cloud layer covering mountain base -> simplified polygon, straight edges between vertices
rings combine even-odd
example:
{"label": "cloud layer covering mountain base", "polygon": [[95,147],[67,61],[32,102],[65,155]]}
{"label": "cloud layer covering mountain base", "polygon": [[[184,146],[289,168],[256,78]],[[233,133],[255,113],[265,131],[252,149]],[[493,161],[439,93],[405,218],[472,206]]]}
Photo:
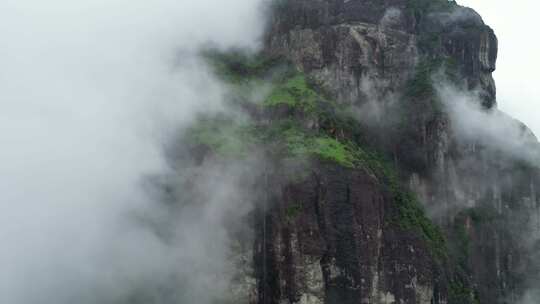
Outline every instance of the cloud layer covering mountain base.
{"label": "cloud layer covering mountain base", "polygon": [[[214,2],[160,0],[150,3],[146,1],[102,0],[65,1],[7,0],[0,3],[0,67],[0,173],[0,237],[2,241],[0,285],[0,302],[18,304],[41,303],[121,303],[133,301],[134,291],[145,293],[140,287],[144,285],[156,288],[140,298],[147,303],[164,300],[152,292],[167,288],[166,280],[180,282],[184,274],[197,271],[200,275],[186,285],[192,293],[163,292],[164,296],[193,303],[209,303],[214,294],[203,288],[207,272],[222,270],[227,238],[219,229],[224,224],[221,209],[235,185],[233,178],[216,189],[215,176],[198,187],[212,187],[216,196],[206,196],[205,208],[190,208],[190,218],[171,218],[173,213],[142,186],[149,176],[173,176],[178,181],[183,172],[173,172],[163,155],[163,149],[175,134],[202,112],[208,113],[222,110],[224,89],[196,55],[201,47],[209,43],[218,48],[242,47],[255,50],[263,27],[261,1],[233,0],[217,9]],[[156,222],[167,223],[164,229],[174,234],[168,240],[152,225]]]}

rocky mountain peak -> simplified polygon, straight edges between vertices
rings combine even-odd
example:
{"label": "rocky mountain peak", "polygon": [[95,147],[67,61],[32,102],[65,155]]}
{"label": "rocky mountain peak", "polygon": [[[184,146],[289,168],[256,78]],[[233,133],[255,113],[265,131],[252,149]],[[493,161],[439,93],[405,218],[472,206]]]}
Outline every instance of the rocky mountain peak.
{"label": "rocky mountain peak", "polygon": [[[467,111],[451,114],[458,97],[441,97],[440,89],[450,87],[466,95],[474,95],[475,111],[487,111],[498,117],[507,117],[496,109],[496,89],[492,74],[496,67],[498,41],[494,32],[476,11],[447,0],[292,0],[278,2],[266,40],[265,53],[286,57],[341,103],[356,108],[368,140],[393,158],[404,179],[417,194],[438,223],[443,225],[450,239],[466,238],[469,246],[457,250],[464,260],[461,274],[475,291],[474,298],[481,303],[505,303],[509,298],[516,297],[523,285],[510,283],[509,277],[519,277],[525,282],[530,281],[530,275],[522,272],[531,249],[517,249],[520,242],[514,230],[485,221],[490,210],[499,215],[497,221],[516,224],[524,229],[534,219],[522,213],[538,208],[539,171],[532,165],[525,165],[527,173],[517,173],[513,170],[523,165],[522,159],[509,150],[531,149],[538,152],[538,144],[530,134],[525,145],[518,134],[530,133],[526,127],[516,128],[511,119],[490,120],[489,124],[499,124],[498,136],[510,136],[502,141],[490,138],[494,133],[470,130],[476,128],[484,131],[485,127],[466,122],[481,116],[468,117]],[[437,296],[424,296],[429,300],[404,298],[405,303],[446,303],[444,299],[437,300]],[[382,297],[361,303],[394,303],[394,297]],[[451,300],[447,303],[472,303],[470,299]],[[486,250],[493,253],[493,259],[482,260]],[[455,232],[461,225],[468,225],[467,233]],[[465,138],[460,132],[464,131],[476,135]],[[482,220],[470,214],[482,213]],[[451,115],[469,118],[457,119]],[[515,264],[507,264],[510,258]]]}
{"label": "rocky mountain peak", "polygon": [[462,83],[470,89],[480,89],[483,94],[483,103],[490,108],[496,103],[496,90],[491,74],[495,69],[497,54],[497,39],[492,29],[484,24],[481,17],[475,11],[444,0],[429,1],[423,0],[403,0],[381,1],[352,0],[348,1],[329,0],[322,1],[295,0],[278,2],[267,39],[267,52],[284,55],[326,85],[343,102],[356,102],[362,98],[361,79],[371,78],[386,84],[382,90],[401,88],[414,76],[414,70],[418,63],[424,59],[438,59],[452,61],[465,77]]}
{"label": "rocky mountain peak", "polygon": [[[383,304],[406,303],[429,304],[513,304],[539,279],[533,258],[538,255],[538,242],[527,241],[527,236],[536,234],[540,220],[540,172],[537,165],[536,140],[523,125],[497,110],[495,85],[492,74],[496,67],[498,41],[493,31],[474,10],[443,0],[289,0],[274,2],[274,9],[261,58],[247,58],[237,54],[214,57],[219,72],[241,95],[234,98],[236,107],[250,118],[247,125],[235,123],[234,119],[203,120],[190,136],[199,164],[210,156],[221,155],[221,159],[256,155],[265,159],[264,172],[250,178],[260,195],[250,220],[254,234],[250,244],[238,246],[239,266],[242,273],[237,291],[242,301],[255,304],[293,303],[310,304]],[[253,102],[252,89],[265,82],[267,95]]]}

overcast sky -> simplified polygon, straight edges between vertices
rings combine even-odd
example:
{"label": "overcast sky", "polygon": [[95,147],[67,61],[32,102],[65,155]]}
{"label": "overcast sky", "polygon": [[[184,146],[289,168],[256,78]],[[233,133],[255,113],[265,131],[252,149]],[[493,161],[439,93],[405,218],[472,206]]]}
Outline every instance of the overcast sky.
{"label": "overcast sky", "polygon": [[499,40],[499,53],[497,70],[494,74],[498,90],[498,102],[501,109],[524,122],[539,136],[540,132],[540,87],[538,74],[540,70],[540,41],[537,37],[537,31],[540,26],[540,19],[537,12],[540,7],[537,0],[458,0],[459,4],[473,8],[481,14],[485,22],[495,30]]}

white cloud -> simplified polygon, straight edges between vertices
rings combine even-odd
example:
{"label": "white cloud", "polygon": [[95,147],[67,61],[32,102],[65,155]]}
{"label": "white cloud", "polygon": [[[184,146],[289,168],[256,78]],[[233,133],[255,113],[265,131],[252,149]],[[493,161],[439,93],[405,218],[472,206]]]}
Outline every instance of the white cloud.
{"label": "white cloud", "polygon": [[[141,179],[148,174],[167,173],[161,150],[164,140],[179,127],[189,122],[198,111],[216,111],[221,108],[222,87],[193,55],[202,44],[209,42],[224,48],[234,46],[255,47],[263,25],[258,9],[261,1],[231,0],[225,5],[211,1],[161,0],[154,1],[130,0],[83,0],[75,1],[3,0],[0,4],[0,198],[0,266],[0,302],[15,304],[107,303],[126,296],[127,288],[135,280],[159,273],[169,273],[178,261],[178,246],[170,248],[149,231],[129,223],[127,214],[135,213],[157,216],[163,211],[155,208],[140,186]],[[188,257],[194,247],[187,243],[182,253]]]}
{"label": "white cloud", "polygon": [[499,56],[497,66],[497,70],[494,74],[498,90],[498,100],[500,108],[529,126],[536,134],[540,134],[540,89],[537,74],[540,69],[540,41],[532,36],[532,32],[538,27],[539,23],[537,13],[540,8],[538,1],[530,0],[517,0],[512,2],[500,0],[460,0],[460,4],[474,8],[481,14],[485,22],[494,29],[499,39]]}
{"label": "white cloud", "polygon": [[540,153],[537,138],[523,124],[497,109],[493,109],[487,110],[482,107],[477,92],[464,92],[452,86],[439,84],[437,88],[437,92],[442,101],[445,108],[448,113],[452,123],[452,128],[456,135],[459,141],[471,144],[480,144],[492,151],[502,152],[506,156],[526,162],[533,166],[540,167]]}

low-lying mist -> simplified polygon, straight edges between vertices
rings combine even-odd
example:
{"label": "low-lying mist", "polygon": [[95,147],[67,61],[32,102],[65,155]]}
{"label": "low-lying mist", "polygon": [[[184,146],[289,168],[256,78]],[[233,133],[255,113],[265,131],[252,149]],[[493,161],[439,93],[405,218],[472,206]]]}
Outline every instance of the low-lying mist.
{"label": "low-lying mist", "polygon": [[483,107],[477,92],[470,92],[461,90],[449,84],[442,84],[436,89],[445,109],[449,116],[453,130],[458,140],[478,144],[493,150],[502,152],[503,154],[528,163],[533,166],[540,167],[540,153],[538,140],[535,136],[524,124],[495,108],[491,109],[486,109]]}
{"label": "low-lying mist", "polygon": [[[507,225],[504,230],[520,247],[525,254],[524,258],[527,260],[528,274],[525,280],[525,291],[523,295],[513,295],[506,300],[510,303],[529,304],[537,303],[540,299],[539,278],[537,271],[540,267],[538,260],[538,255],[540,251],[540,216],[537,198],[538,169],[540,169],[540,144],[534,134],[527,126],[496,108],[489,109],[483,108],[479,92],[461,90],[451,84],[443,82],[437,85],[437,92],[450,121],[455,139],[464,145],[475,146],[484,150],[483,160],[471,155],[464,155],[461,166],[483,170],[492,169],[492,171],[484,171],[482,178],[464,182],[461,186],[450,185],[456,193],[464,191],[459,188],[466,185],[478,192],[482,189],[488,193],[492,193],[490,204],[500,212],[513,221],[519,222],[518,226]],[[457,201],[452,203],[450,207],[460,210],[478,206]],[[504,168],[507,176],[489,175],[500,168]],[[513,192],[520,193],[525,197],[511,197]],[[479,164],[479,160],[491,167],[482,169],[483,164]],[[524,168],[530,168],[524,175],[521,171]],[[521,206],[509,206],[516,203]]]}
{"label": "low-lying mist", "polygon": [[[190,189],[200,202],[182,208],[169,205],[148,180],[163,179],[169,184],[182,183],[190,171],[174,170],[164,157],[164,149],[179,131],[193,121],[197,114],[223,111],[224,88],[196,54],[207,44],[220,49],[235,48],[256,49],[264,24],[261,12],[261,1],[231,0],[225,5],[208,1],[160,0],[152,2],[136,0],[95,0],[69,1],[5,0],[0,5],[0,105],[0,238],[2,245],[0,256],[0,302],[13,304],[116,303],[210,303],[227,288],[227,237],[223,225],[250,210],[238,190],[238,172],[243,172],[245,164],[231,165],[225,169],[209,163],[199,169]],[[183,195],[171,196],[179,201]]]}

